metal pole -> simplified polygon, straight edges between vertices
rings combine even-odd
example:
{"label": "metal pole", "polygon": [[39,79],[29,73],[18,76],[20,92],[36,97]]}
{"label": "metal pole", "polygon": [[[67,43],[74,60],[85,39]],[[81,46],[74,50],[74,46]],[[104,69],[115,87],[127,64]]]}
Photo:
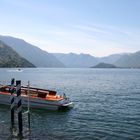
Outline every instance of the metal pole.
{"label": "metal pole", "polygon": [[28,125],[30,131],[30,82],[28,80]]}
{"label": "metal pole", "polygon": [[14,111],[15,107],[14,98],[14,90],[15,92],[14,87],[14,83],[15,79],[13,78],[11,81],[11,85],[10,89],[11,97],[10,95],[11,99],[10,97],[11,103],[11,108],[10,106],[11,110],[11,127],[13,130],[14,122]]}
{"label": "metal pole", "polygon": [[18,101],[17,104],[18,120],[19,134],[19,136],[22,136],[23,127],[22,120],[22,107],[21,94],[21,81],[16,81],[16,87],[17,101]]}

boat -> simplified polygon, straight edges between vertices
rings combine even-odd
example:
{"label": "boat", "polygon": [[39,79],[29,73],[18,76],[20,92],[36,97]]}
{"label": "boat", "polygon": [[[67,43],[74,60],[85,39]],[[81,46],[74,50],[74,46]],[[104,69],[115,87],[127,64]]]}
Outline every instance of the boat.
{"label": "boat", "polygon": [[[58,110],[69,109],[73,107],[73,102],[71,102],[69,98],[64,94],[65,95],[58,95],[56,91],[44,89],[32,87],[21,86],[21,90],[22,106],[26,108],[29,100],[30,106],[32,108],[43,109],[54,110]],[[10,86],[8,85],[4,86],[1,86],[0,89],[0,104],[6,105],[10,105],[10,97],[11,95],[10,90]],[[16,93],[16,87],[14,87],[15,92],[14,93],[13,95],[15,98],[15,105],[17,104]]]}
{"label": "boat", "polygon": [[7,72],[22,72],[24,71],[20,68],[16,69],[8,69]]}

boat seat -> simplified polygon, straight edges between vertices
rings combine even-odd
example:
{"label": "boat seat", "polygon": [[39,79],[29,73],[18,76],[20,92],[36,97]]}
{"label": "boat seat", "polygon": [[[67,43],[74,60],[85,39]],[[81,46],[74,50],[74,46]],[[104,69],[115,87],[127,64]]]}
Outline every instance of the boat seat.
{"label": "boat seat", "polygon": [[38,96],[36,97],[45,98],[46,98],[47,93],[38,93]]}

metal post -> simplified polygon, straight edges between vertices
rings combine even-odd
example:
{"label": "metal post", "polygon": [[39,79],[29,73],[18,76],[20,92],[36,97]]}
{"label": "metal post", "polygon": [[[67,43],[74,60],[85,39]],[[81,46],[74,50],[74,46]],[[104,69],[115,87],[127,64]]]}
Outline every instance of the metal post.
{"label": "metal post", "polygon": [[15,107],[14,96],[14,80],[15,82],[14,77],[11,81],[10,93],[11,93],[10,99],[11,101],[11,108],[10,106],[11,112],[11,129],[13,129],[14,123],[14,111]]}
{"label": "metal post", "polygon": [[30,82],[28,80],[28,125],[30,131]]}
{"label": "metal post", "polygon": [[22,120],[22,108],[21,95],[21,81],[16,81],[16,87],[17,101],[18,101],[17,104],[18,120],[19,134],[19,136],[22,136],[23,127]]}

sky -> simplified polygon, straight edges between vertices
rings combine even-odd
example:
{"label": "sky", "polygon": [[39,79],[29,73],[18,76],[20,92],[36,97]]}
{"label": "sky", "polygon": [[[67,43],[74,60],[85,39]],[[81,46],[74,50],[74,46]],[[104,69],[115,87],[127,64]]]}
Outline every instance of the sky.
{"label": "sky", "polygon": [[23,39],[28,42],[39,47],[44,50],[48,52],[55,53],[86,53],[90,54],[94,56],[106,56],[111,54],[129,52],[135,52],[140,50],[140,0],[0,0],[0,35],[4,35],[11,36]]}

